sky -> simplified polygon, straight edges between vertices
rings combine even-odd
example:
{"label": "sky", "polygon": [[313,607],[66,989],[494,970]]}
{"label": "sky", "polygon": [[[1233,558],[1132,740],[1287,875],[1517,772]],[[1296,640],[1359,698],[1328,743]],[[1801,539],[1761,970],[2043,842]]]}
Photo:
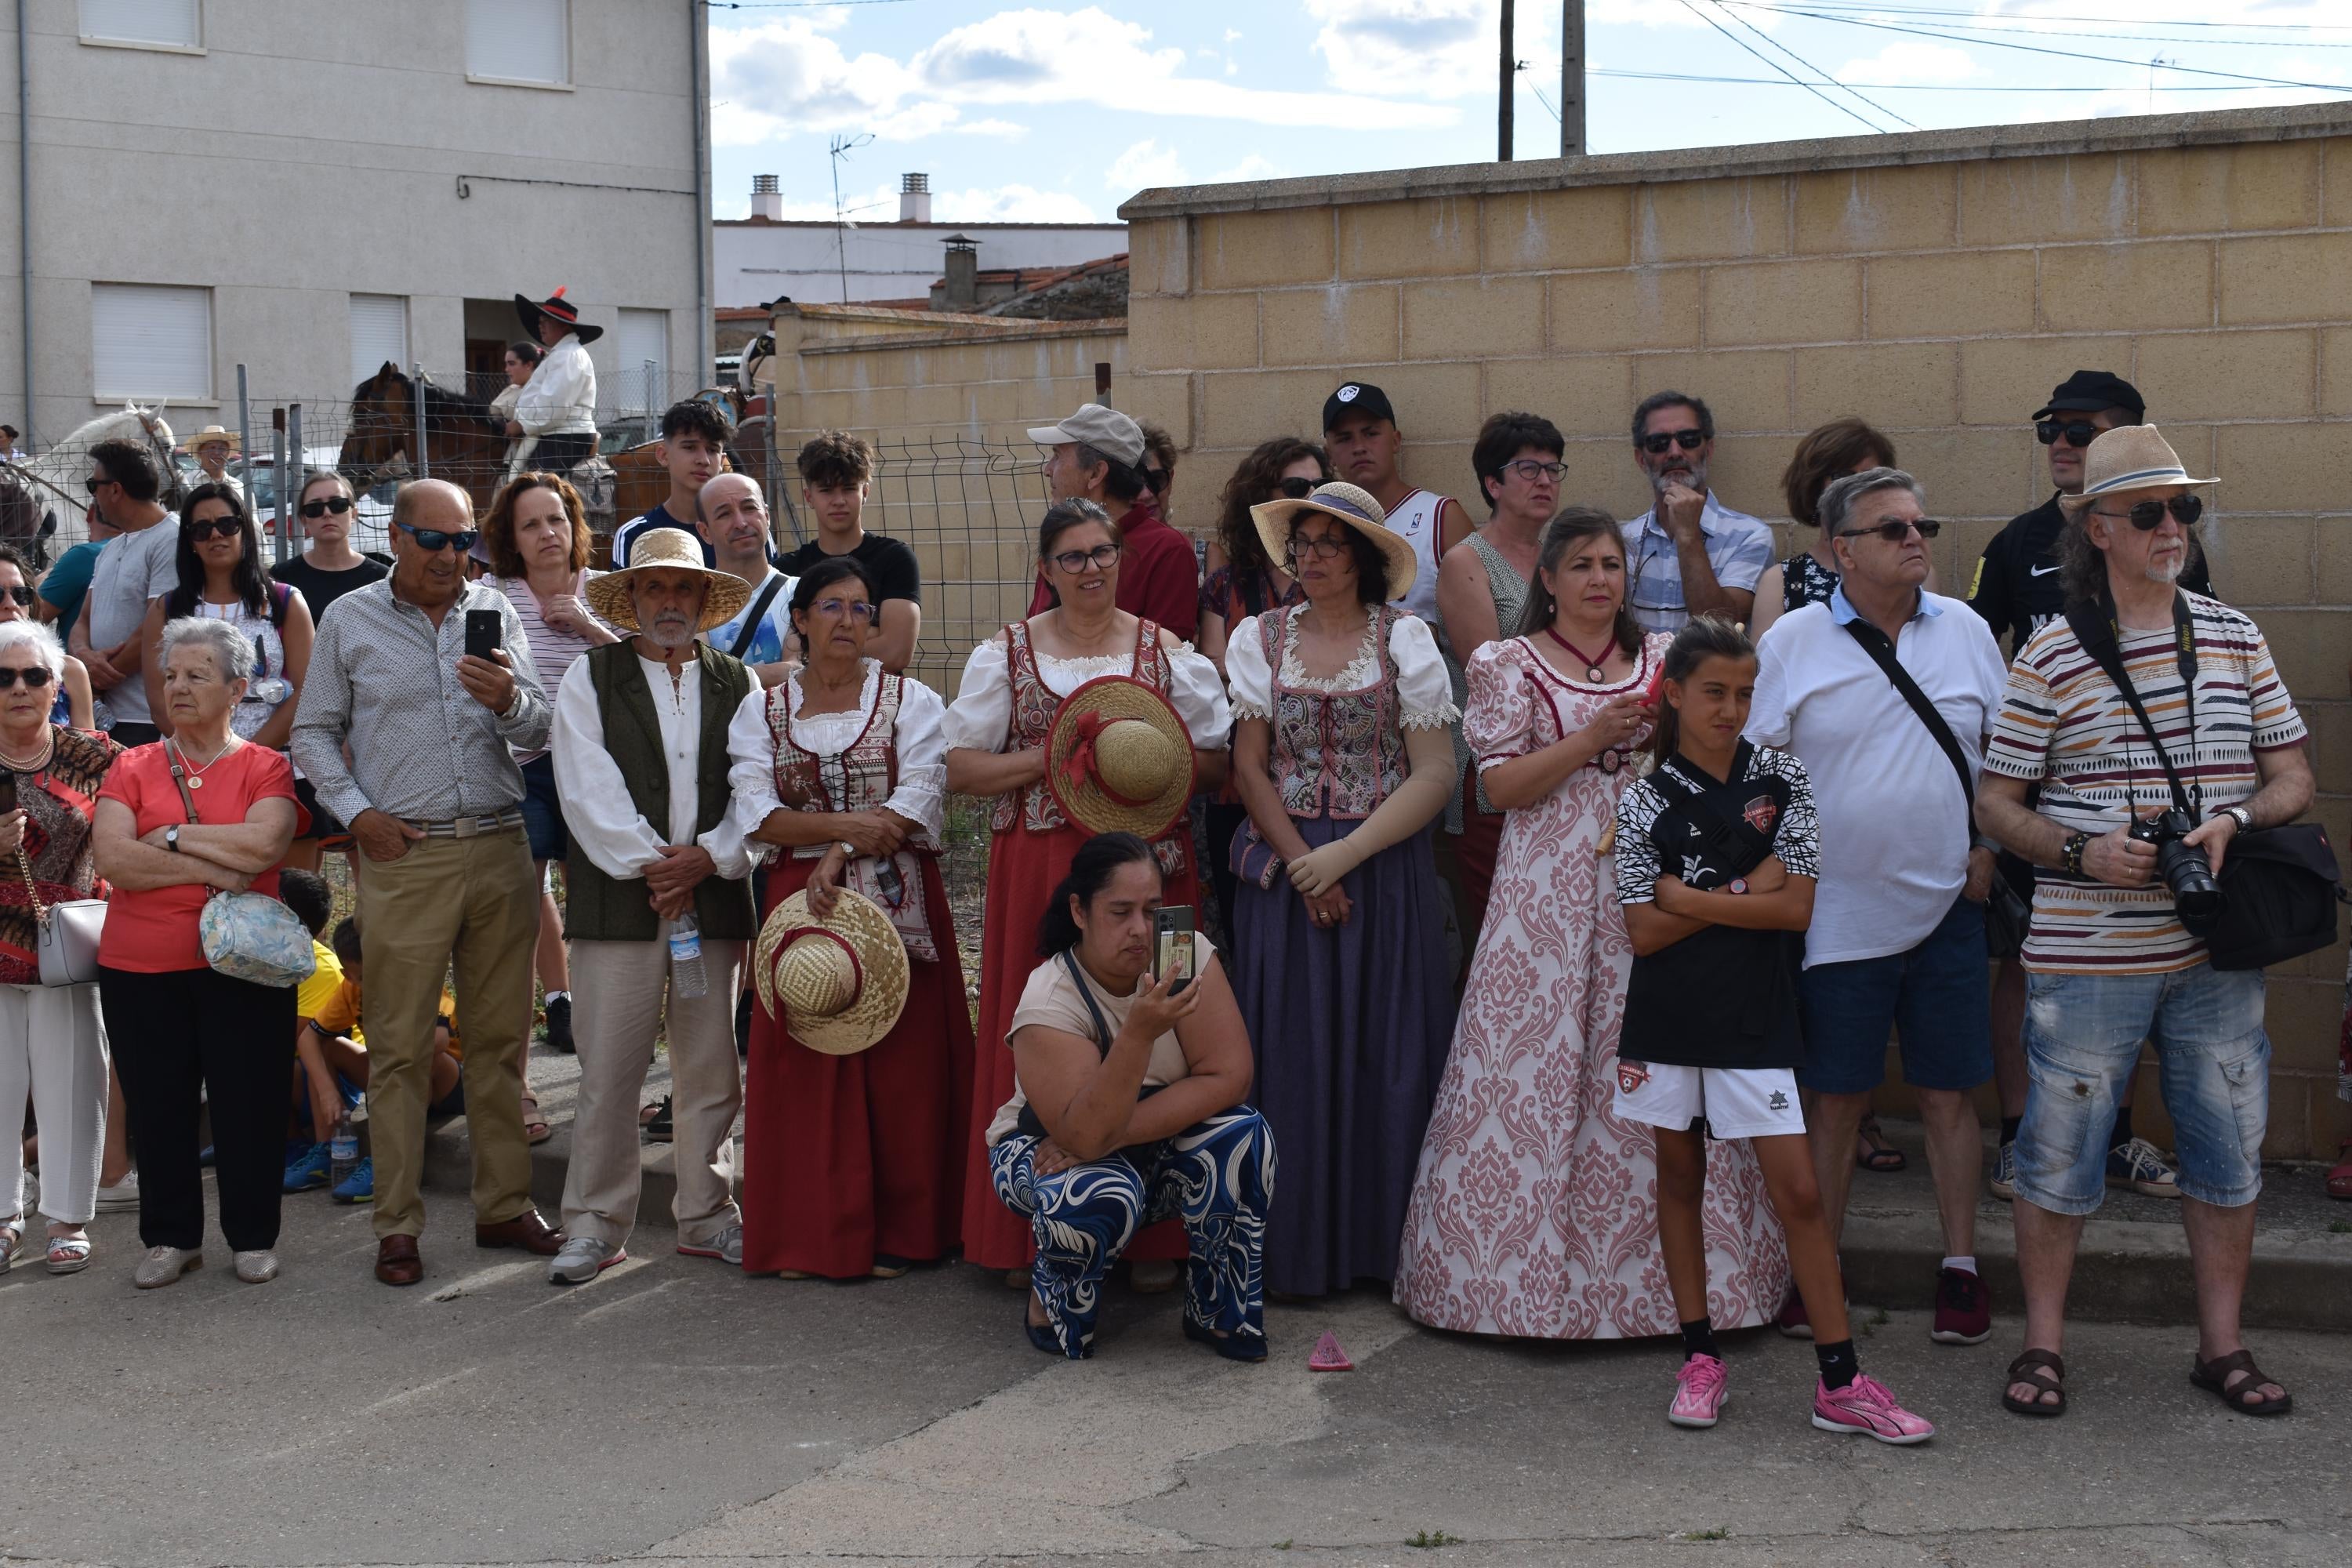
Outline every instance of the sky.
{"label": "sky", "polygon": [[[972,0],[847,0],[839,4],[711,0],[715,216],[744,216],[753,174],[778,174],[788,217],[833,219],[838,197],[852,220],[893,221],[901,173],[929,173],[937,219],[1099,222],[1144,187],[1486,161],[1496,157],[1500,0],[1047,0],[1015,7]],[[1585,0],[1589,151],[1609,153],[2035,121],[2352,100],[2352,3],[2341,0]],[[1516,38],[1516,149],[1523,158],[1558,155],[1561,7],[1549,0],[1519,0]]]}

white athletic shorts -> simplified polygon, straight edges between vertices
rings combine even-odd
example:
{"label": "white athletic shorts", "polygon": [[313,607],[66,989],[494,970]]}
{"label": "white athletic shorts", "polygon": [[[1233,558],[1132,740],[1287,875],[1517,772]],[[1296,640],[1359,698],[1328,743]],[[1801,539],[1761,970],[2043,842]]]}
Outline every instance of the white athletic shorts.
{"label": "white athletic shorts", "polygon": [[1618,1085],[1612,1108],[1620,1118],[1668,1130],[1688,1131],[1704,1120],[1712,1137],[1721,1141],[1787,1134],[1803,1135],[1805,1128],[1795,1076],[1789,1068],[1706,1068],[1686,1066],[1642,1063],[1621,1059],[1617,1065]]}

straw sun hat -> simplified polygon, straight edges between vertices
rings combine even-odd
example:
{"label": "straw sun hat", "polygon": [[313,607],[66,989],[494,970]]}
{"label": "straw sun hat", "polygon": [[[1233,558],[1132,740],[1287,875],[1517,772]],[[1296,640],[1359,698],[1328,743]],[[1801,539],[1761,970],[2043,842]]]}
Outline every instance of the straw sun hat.
{"label": "straw sun hat", "polygon": [[2116,426],[2097,436],[2084,451],[2084,487],[2079,495],[2061,497],[2061,506],[2068,517],[2079,520],[2094,500],[2115,492],[2166,486],[2207,486],[2220,483],[2220,479],[2194,478],[2186,470],[2176,452],[2153,425]]}
{"label": "straw sun hat", "polygon": [[1300,513],[1318,512],[1334,518],[1377,544],[1388,566],[1387,597],[1392,601],[1404,597],[1416,579],[1417,568],[1413,547],[1407,539],[1386,527],[1384,509],[1368,491],[1340,480],[1318,485],[1308,496],[1300,499],[1280,498],[1253,506],[1251,514],[1269,560],[1286,563],[1292,530]]}
{"label": "straw sun hat", "polygon": [[845,888],[840,890],[830,921],[819,921],[813,913],[804,889],[785,899],[766,920],[755,947],[754,978],[761,1003],[798,1043],[828,1056],[858,1054],[882,1040],[896,1026],[909,996],[909,961],[902,941],[885,912],[868,899]]}
{"label": "straw sun hat", "polygon": [[588,584],[584,595],[590,610],[607,624],[629,632],[641,632],[633,602],[634,576],[651,569],[687,570],[703,574],[709,584],[697,631],[707,631],[735,618],[751,600],[751,587],[739,577],[706,566],[698,542],[681,529],[666,528],[648,531],[636,539],[630,552],[631,566],[599,576]]}
{"label": "straw sun hat", "polygon": [[1163,695],[1128,676],[1106,676],[1084,683],[1061,702],[1046,741],[1046,780],[1065,816],[1092,834],[1128,831],[1149,839],[1165,835],[1186,809],[1195,775],[1192,740],[1182,721]]}
{"label": "straw sun hat", "polygon": [[180,449],[193,455],[207,445],[225,444],[233,457],[241,451],[240,435],[215,423],[206,426],[183,441]]}

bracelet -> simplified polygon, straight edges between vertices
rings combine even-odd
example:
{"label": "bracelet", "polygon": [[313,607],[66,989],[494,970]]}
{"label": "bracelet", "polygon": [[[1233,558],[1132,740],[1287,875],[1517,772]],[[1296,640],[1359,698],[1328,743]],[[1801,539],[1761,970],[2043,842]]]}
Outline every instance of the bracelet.
{"label": "bracelet", "polygon": [[2065,841],[2062,850],[2063,868],[2072,875],[2084,876],[2083,855],[2091,837],[2087,832],[2077,831]]}

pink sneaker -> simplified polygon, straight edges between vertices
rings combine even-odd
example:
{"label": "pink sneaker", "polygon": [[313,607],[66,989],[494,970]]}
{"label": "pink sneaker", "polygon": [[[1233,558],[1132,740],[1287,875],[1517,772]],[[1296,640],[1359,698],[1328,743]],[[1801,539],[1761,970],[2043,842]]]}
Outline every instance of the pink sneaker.
{"label": "pink sneaker", "polygon": [[1669,1423],[1682,1427],[1706,1428],[1716,1425],[1727,1395],[1725,1364],[1716,1356],[1700,1354],[1688,1358],[1677,1374],[1677,1391],[1669,1410]]}
{"label": "pink sneaker", "polygon": [[1925,1442],[1936,1434],[1930,1422],[1901,1407],[1885,1386],[1867,1375],[1860,1375],[1845,1389],[1832,1390],[1818,1383],[1811,1425],[1825,1431],[1869,1436],[1886,1445],[1906,1446]]}

